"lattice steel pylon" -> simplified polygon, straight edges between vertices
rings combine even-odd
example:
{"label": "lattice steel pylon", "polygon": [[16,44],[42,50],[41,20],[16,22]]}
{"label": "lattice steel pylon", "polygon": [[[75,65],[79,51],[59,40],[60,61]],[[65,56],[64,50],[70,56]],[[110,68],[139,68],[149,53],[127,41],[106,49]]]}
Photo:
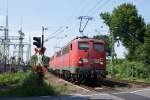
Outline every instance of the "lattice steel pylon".
{"label": "lattice steel pylon", "polygon": [[[11,49],[12,46],[16,46],[16,50],[18,46],[18,51],[15,53],[18,53],[17,59],[18,57],[18,63],[16,64],[20,65],[24,64],[24,57],[23,53],[26,53],[26,55],[30,55],[28,53],[30,53],[30,44],[26,42],[23,42],[24,36],[24,32],[23,34],[22,30],[20,30],[18,31],[19,35],[20,36],[9,36],[8,31],[9,31],[8,28],[8,16],[6,16],[6,25],[4,26],[0,26],[0,31],[3,31],[4,33],[4,35],[2,36],[0,36],[0,70],[3,71],[9,71],[6,69],[10,68],[11,63],[10,60],[11,62],[10,57],[11,59],[14,55],[12,57],[9,55],[12,51],[8,49]],[[24,50],[24,48],[22,47],[27,46],[28,50],[27,48],[27,54]],[[27,63],[28,62],[30,58],[26,58],[28,59]],[[26,56],[29,57],[31,56]]]}
{"label": "lattice steel pylon", "polygon": [[10,39],[9,41],[8,36],[9,32],[8,27],[8,14],[6,17],[6,25],[4,29],[4,58],[5,68],[8,63],[9,65],[9,43]]}
{"label": "lattice steel pylon", "polygon": [[24,33],[22,31],[22,29],[18,31],[19,35],[20,35],[19,40],[19,47],[18,58],[18,62],[20,66],[23,61],[23,50],[24,44],[23,46]]}
{"label": "lattice steel pylon", "polygon": [[6,67],[8,63],[9,65],[9,43],[10,41],[8,37],[8,30],[9,32],[8,27],[8,16],[7,14],[6,18],[5,22],[6,20],[6,25],[4,26],[0,26],[0,31],[4,31],[4,37],[3,38],[1,37],[0,41],[1,39],[1,48],[2,46],[1,52],[2,56],[0,57],[2,57],[2,61],[1,61],[3,64],[6,71]]}

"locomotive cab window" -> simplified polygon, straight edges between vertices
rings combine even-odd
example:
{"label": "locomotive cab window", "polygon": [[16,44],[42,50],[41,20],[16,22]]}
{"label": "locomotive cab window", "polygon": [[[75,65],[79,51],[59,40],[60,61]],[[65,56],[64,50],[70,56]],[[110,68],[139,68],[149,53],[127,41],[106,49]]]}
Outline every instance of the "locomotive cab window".
{"label": "locomotive cab window", "polygon": [[79,42],[78,48],[81,50],[88,50],[89,48],[89,44],[86,42]]}
{"label": "locomotive cab window", "polygon": [[99,51],[104,51],[104,45],[99,43],[94,43],[93,46],[94,50]]}

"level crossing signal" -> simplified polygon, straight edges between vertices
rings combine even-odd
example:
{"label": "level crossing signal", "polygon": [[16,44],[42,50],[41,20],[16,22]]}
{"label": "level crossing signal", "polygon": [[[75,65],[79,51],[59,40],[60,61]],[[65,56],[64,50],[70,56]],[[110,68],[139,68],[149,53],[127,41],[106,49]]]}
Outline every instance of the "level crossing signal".
{"label": "level crossing signal", "polygon": [[33,37],[34,43],[33,41],[33,45],[34,45],[37,47],[34,49],[35,53],[36,57],[37,55],[37,61],[35,63],[34,67],[34,71],[37,73],[41,72],[44,73],[46,72],[46,67],[44,63],[44,54],[46,50],[46,48],[42,46],[42,44],[41,37]]}

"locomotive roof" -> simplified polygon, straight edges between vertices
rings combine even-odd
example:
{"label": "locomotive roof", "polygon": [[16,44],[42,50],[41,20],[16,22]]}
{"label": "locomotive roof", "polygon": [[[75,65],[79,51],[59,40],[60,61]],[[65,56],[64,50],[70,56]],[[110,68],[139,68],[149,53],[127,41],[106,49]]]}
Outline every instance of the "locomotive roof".
{"label": "locomotive roof", "polygon": [[[83,36],[83,37],[77,37],[73,41],[85,41],[86,42],[86,41],[101,42],[101,43],[105,43],[103,40],[93,39],[93,38],[88,38],[89,37]],[[71,42],[73,42],[71,41]]]}

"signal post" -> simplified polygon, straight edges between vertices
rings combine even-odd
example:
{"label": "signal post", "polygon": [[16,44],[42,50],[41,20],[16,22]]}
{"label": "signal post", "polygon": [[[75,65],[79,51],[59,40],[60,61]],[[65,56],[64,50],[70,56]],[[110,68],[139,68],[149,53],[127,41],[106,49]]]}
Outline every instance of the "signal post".
{"label": "signal post", "polygon": [[37,60],[34,65],[34,71],[37,75],[38,76],[37,81],[39,85],[42,85],[43,84],[43,80],[44,74],[46,71],[47,70],[45,65],[44,62],[44,54],[46,50],[46,48],[44,46],[44,30],[46,30],[46,28],[42,27],[42,40],[41,37],[33,37],[34,43],[33,41],[33,45],[34,45],[37,47],[33,50],[35,50],[35,55],[37,56]]}

